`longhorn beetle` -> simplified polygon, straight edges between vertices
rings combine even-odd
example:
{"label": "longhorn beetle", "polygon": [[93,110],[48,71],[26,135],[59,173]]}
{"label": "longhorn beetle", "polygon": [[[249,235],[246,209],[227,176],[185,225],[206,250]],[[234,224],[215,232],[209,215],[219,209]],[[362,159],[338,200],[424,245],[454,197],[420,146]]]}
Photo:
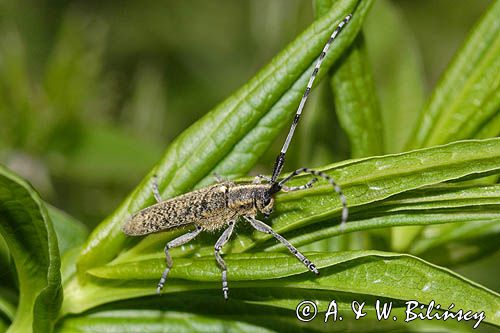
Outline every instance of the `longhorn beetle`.
{"label": "longhorn beetle", "polygon": [[[204,230],[214,231],[228,226],[217,241],[214,248],[216,260],[222,271],[222,289],[224,298],[228,300],[227,266],[221,256],[220,251],[230,238],[237,220],[241,217],[258,231],[270,234],[287,247],[292,254],[312,272],[319,274],[317,267],[283,237],[274,231],[271,227],[255,218],[260,211],[266,218],[272,213],[274,202],[273,195],[280,191],[294,191],[309,188],[319,179],[314,178],[302,186],[289,187],[284,184],[300,173],[307,173],[324,178],[332,185],[339,196],[342,206],[342,225],[346,222],[348,214],[346,200],[340,188],[331,177],[322,172],[306,168],[297,169],[288,176],[281,180],[277,180],[283,168],[286,153],[316,76],[330,45],[353,15],[349,14],[339,24],[324,47],[317,61],[297,110],[286,140],[276,160],[271,178],[261,175],[257,176],[252,184],[236,184],[230,181],[223,181],[219,179],[216,184],[164,201],[160,197],[156,176],[153,181],[153,193],[157,203],[138,212],[129,219],[122,228],[124,233],[131,236],[137,236],[144,235],[194,223],[196,229],[178,237],[166,244],[164,251],[166,258],[166,267],[158,284],[157,293],[161,292],[173,263],[169,250],[182,245],[192,240]],[[268,182],[262,184],[261,179]]]}

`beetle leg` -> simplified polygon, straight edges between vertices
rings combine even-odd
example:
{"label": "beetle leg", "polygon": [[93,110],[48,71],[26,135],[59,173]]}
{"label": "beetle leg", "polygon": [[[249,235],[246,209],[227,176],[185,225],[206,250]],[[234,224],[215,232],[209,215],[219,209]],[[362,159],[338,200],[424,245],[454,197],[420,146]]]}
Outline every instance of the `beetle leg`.
{"label": "beetle leg", "polygon": [[274,231],[271,227],[264,223],[252,217],[244,216],[245,219],[257,230],[266,233],[270,234],[287,247],[290,252],[302,263],[310,270],[319,276],[319,272],[314,264],[308,259],[283,237]]}
{"label": "beetle leg", "polygon": [[225,244],[227,243],[230,238],[234,228],[235,222],[231,220],[228,224],[228,228],[225,230],[216,243],[214,247],[214,252],[216,260],[222,271],[222,289],[224,297],[227,301],[228,297],[228,293],[227,272],[227,267],[220,253],[220,251]]}
{"label": "beetle leg", "polygon": [[161,278],[158,284],[157,293],[159,294],[164,286],[167,276],[173,265],[173,261],[169,253],[169,249],[180,246],[190,241],[196,237],[204,229],[200,226],[197,226],[195,230],[180,236],[169,242],[165,246],[164,251],[166,258],[166,266],[167,266],[162,274]]}
{"label": "beetle leg", "polygon": [[154,196],[157,202],[159,203],[163,201],[160,195],[160,194],[158,186],[158,179],[157,175],[154,175],[153,177],[153,181],[152,188]]}
{"label": "beetle leg", "polygon": [[255,184],[260,184],[262,180],[267,180],[265,181],[271,182],[271,178],[264,175],[257,175],[254,179],[252,183]]}

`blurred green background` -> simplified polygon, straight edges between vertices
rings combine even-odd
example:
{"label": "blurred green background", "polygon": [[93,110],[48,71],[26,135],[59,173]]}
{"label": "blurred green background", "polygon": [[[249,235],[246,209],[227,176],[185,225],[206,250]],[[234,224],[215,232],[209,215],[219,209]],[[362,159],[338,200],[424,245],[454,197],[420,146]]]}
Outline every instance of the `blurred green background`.
{"label": "blurred green background", "polygon": [[[178,134],[241,86],[314,19],[311,0],[261,0],[119,1],[56,1],[0,0],[0,162],[30,180],[44,199],[93,227],[115,207],[159,159],[164,149]],[[377,2],[365,26],[382,25],[376,36],[365,30],[376,83],[383,85],[391,64],[384,63],[384,52],[397,52],[401,50],[384,48],[384,41],[391,38],[393,31],[383,29],[385,20],[377,14],[377,6],[385,6],[408,25],[404,36],[413,41],[417,63],[425,84],[424,90],[415,92],[426,97],[475,22],[491,1],[485,0],[401,0]],[[295,140],[296,147],[286,167],[320,165],[349,157],[349,149],[341,134],[332,135],[332,126],[336,126],[334,113],[320,109],[322,124],[313,135],[306,121]],[[279,139],[256,169],[268,174],[281,143]],[[303,146],[317,147],[310,152]]]}

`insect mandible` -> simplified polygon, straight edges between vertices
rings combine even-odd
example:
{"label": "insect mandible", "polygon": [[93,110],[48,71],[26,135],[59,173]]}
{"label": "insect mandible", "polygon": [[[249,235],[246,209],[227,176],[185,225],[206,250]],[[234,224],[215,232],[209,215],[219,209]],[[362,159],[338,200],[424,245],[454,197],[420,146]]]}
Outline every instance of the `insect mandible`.
{"label": "insect mandible", "polygon": [[286,140],[276,160],[271,178],[261,175],[257,176],[252,184],[237,184],[230,181],[219,180],[216,184],[181,195],[165,201],[160,197],[156,177],[154,177],[153,192],[157,203],[134,214],[122,227],[124,233],[131,236],[141,236],[191,224],[195,225],[195,230],[180,236],[167,243],[164,249],[166,260],[166,265],[157,287],[157,293],[161,292],[173,264],[169,250],[182,245],[192,240],[203,231],[214,231],[227,227],[215,244],[214,251],[216,260],[222,272],[222,289],[224,298],[228,300],[227,266],[220,253],[221,249],[230,239],[237,221],[241,217],[257,230],[271,235],[287,247],[294,256],[312,272],[320,274],[315,265],[282,236],[277,233],[269,226],[263,222],[256,219],[257,214],[261,213],[266,217],[273,212],[274,200],[274,194],[281,191],[294,191],[309,188],[319,179],[313,178],[303,186],[289,187],[285,185],[292,178],[302,173],[306,173],[326,179],[333,187],[339,196],[342,206],[342,225],[346,222],[348,214],[346,199],[340,188],[331,177],[322,172],[306,168],[301,168],[296,170],[282,180],[277,180],[284,166],[285,156],[316,76],[330,45],[353,15],[349,14],[338,25],[324,47],[317,61],[297,110]]}

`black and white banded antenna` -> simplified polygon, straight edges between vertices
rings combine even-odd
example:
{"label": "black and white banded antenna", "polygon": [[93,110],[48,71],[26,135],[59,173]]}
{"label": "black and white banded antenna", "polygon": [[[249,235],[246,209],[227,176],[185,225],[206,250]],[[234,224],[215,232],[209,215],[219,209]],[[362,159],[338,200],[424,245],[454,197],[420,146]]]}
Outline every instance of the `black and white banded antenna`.
{"label": "black and white banded antenna", "polygon": [[271,193],[275,193],[281,190],[281,183],[276,181],[280,174],[283,168],[285,160],[285,156],[293,136],[296,127],[298,123],[305,104],[308,98],[308,96],[311,90],[317,74],[321,65],[331,44],[343,28],[349,21],[352,17],[352,14],[349,14],[341,21],[334,31],[325,45],[317,61],[306,88],[297,110],[293,121],[287,137],[275,163],[271,180]]}

